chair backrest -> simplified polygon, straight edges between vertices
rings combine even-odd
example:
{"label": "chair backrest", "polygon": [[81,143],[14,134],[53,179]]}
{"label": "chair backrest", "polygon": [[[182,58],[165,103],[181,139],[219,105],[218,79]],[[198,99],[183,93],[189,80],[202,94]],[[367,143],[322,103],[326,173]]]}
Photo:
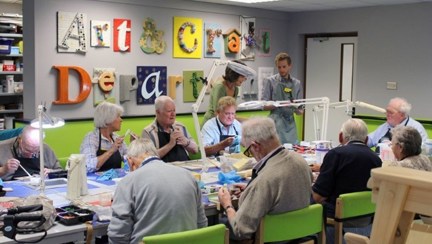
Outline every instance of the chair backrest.
{"label": "chair backrest", "polygon": [[325,243],[323,212],[323,208],[321,204],[314,204],[302,209],[274,215],[266,215],[261,221],[260,226],[256,235],[255,243],[259,243],[281,241],[291,240],[300,238],[315,234],[320,232],[321,243]]}
{"label": "chair backrest", "polygon": [[339,196],[336,202],[335,221],[339,222],[344,220],[367,216],[369,215],[373,215],[376,207],[371,198],[371,191],[364,191],[360,192],[357,192],[342,194]]}
{"label": "chair backrest", "polygon": [[143,240],[144,244],[176,244],[180,243],[197,244],[205,243],[208,244],[229,244],[229,231],[224,224],[219,224],[215,225],[198,229],[180,232],[163,234],[144,237]]}

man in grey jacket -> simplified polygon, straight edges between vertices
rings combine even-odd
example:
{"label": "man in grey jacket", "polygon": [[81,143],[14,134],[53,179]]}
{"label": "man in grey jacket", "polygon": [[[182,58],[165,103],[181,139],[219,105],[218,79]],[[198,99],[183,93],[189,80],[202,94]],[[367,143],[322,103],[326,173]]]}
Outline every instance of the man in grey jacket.
{"label": "man in grey jacket", "polygon": [[307,163],[302,156],[295,152],[290,152],[281,145],[277,133],[274,121],[270,118],[253,118],[246,121],[242,124],[242,145],[248,148],[244,152],[246,156],[252,156],[257,160],[257,164],[253,168],[252,178],[248,185],[241,187],[242,192],[239,201],[239,206],[236,211],[232,205],[230,192],[223,188],[219,190],[218,194],[221,205],[225,210],[233,236],[231,238],[240,240],[251,239],[253,235],[257,230],[261,219],[268,214],[276,214],[301,209],[309,206],[311,190],[312,177],[312,173]]}
{"label": "man in grey jacket", "polygon": [[207,226],[207,220],[201,200],[201,192],[196,181],[193,177],[190,172],[185,169],[165,163],[159,159],[156,148],[151,140],[142,138],[134,141],[129,145],[127,156],[131,172],[120,181],[117,187],[113,198],[112,211],[112,217],[108,229],[109,243],[137,243],[141,241],[144,236],[183,231],[195,229]]}

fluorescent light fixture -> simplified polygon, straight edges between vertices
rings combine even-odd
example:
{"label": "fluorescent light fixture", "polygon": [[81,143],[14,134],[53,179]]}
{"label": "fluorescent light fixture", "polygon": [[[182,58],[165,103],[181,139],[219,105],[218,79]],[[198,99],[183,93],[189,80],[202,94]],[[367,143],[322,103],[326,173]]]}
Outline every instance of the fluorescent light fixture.
{"label": "fluorescent light fixture", "polygon": [[234,2],[249,3],[258,3],[265,2],[269,2],[280,1],[278,0],[228,0],[226,1]]}

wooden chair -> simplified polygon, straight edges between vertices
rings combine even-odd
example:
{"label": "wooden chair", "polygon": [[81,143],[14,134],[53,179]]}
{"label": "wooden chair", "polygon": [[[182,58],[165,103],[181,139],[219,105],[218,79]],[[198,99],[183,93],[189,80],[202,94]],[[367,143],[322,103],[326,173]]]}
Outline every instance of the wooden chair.
{"label": "wooden chair", "polygon": [[319,233],[318,234],[318,239],[313,242],[325,243],[325,237],[323,213],[323,208],[321,204],[314,204],[302,209],[279,214],[271,215],[266,215],[261,221],[255,239],[255,244],[261,244],[267,242],[286,241],[305,237]]}
{"label": "wooden chair", "polygon": [[180,243],[195,244],[200,244],[204,243],[209,244],[229,244],[229,231],[224,224],[219,224],[203,228],[192,230],[180,232],[163,234],[144,237],[142,242],[145,244],[176,244]]}
{"label": "wooden chair", "polygon": [[363,191],[361,192],[357,192],[342,194],[338,197],[336,201],[335,214],[335,218],[327,218],[327,224],[333,225],[335,230],[334,238],[336,244],[342,244],[343,232],[343,223],[347,221],[366,217],[374,215],[375,209],[375,205],[372,201],[371,196],[372,195],[371,191]]}
{"label": "wooden chair", "polygon": [[[397,244],[402,243],[406,243],[408,235],[411,229],[415,213],[432,216],[432,195],[429,193],[432,188],[432,173],[423,171],[400,167],[385,167],[373,169],[371,172],[372,179],[369,186],[372,190],[372,199],[376,204],[376,210],[370,241],[363,239],[363,242],[350,242],[353,243],[393,243]],[[348,242],[359,236],[351,233],[347,233],[345,238]]]}

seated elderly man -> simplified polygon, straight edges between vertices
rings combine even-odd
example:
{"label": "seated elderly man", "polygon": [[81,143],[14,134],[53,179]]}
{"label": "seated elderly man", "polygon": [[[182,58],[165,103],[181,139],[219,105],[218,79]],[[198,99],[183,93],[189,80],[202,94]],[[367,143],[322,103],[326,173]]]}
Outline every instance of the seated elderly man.
{"label": "seated elderly man", "polygon": [[[4,180],[11,180],[17,177],[28,176],[21,167],[25,168],[25,170],[31,174],[39,174],[40,170],[39,151],[40,147],[39,140],[39,130],[31,127],[32,126],[26,126],[22,131],[22,132],[19,136],[2,141],[0,141],[0,177]],[[62,169],[55,154],[47,144],[44,144],[44,155],[45,173],[47,173],[53,169]]]}
{"label": "seated elderly man", "polygon": [[142,132],[142,137],[150,139],[154,144],[158,151],[159,155],[164,162],[183,161],[189,160],[189,154],[194,154],[198,152],[198,147],[184,125],[176,121],[176,107],[174,102],[169,96],[159,96],[155,101],[155,109],[156,117],[154,122],[146,127]]}
{"label": "seated elderly man", "polygon": [[414,128],[410,126],[398,126],[391,130],[392,136],[391,147],[397,161],[394,161],[389,164],[391,166],[398,166],[427,171],[432,171],[432,163],[426,155],[421,154],[422,150],[422,138],[418,131]]}
{"label": "seated elderly man", "polygon": [[164,163],[159,157],[156,149],[151,141],[147,139],[140,138],[132,142],[129,147],[127,155],[130,168],[132,172],[120,181],[117,187],[113,198],[112,211],[112,218],[108,227],[108,235],[110,243],[137,243],[141,241],[144,236],[183,231],[195,229],[207,226],[207,220],[201,198],[201,192],[197,182],[193,177],[190,172],[182,168],[172,165]]}
{"label": "seated elderly man", "polygon": [[397,97],[390,100],[388,105],[386,109],[386,123],[381,125],[374,131],[368,135],[369,138],[367,144],[370,148],[376,146],[381,142],[386,140],[391,141],[392,138],[391,129],[398,125],[409,126],[413,127],[418,130],[418,131],[421,136],[423,144],[428,137],[427,133],[425,129],[422,124],[417,121],[409,116],[412,106],[403,98]]}
{"label": "seated elderly man", "polygon": [[320,169],[320,173],[315,183],[312,188],[313,192],[312,196],[315,202],[325,204],[328,216],[333,217],[335,209],[336,199],[341,194],[368,190],[367,186],[367,182],[370,177],[370,172],[372,168],[381,167],[382,163],[381,159],[366,145],[367,141],[367,127],[363,120],[357,119],[349,119],[343,123],[339,136],[339,141],[342,146],[331,149],[325,156]]}
{"label": "seated elderly man", "polygon": [[206,155],[214,155],[223,154],[223,152],[232,153],[240,153],[241,127],[240,121],[236,120],[236,100],[232,97],[226,96],[219,99],[217,109],[217,116],[212,118],[205,123],[202,129],[203,142]]}
{"label": "seated elderly man", "polygon": [[219,190],[218,195],[221,206],[224,208],[229,222],[229,226],[232,232],[231,238],[239,240],[244,240],[251,239],[258,228],[261,219],[268,214],[276,214],[301,209],[309,206],[311,190],[312,174],[307,163],[300,154],[290,151],[282,146],[279,139],[274,122],[271,118],[263,117],[247,119],[242,125],[242,145],[246,147],[245,156],[252,156],[258,161],[253,170],[252,178],[247,186],[241,186],[242,192],[239,199],[239,206],[236,211],[232,205],[230,192],[223,188]]}

